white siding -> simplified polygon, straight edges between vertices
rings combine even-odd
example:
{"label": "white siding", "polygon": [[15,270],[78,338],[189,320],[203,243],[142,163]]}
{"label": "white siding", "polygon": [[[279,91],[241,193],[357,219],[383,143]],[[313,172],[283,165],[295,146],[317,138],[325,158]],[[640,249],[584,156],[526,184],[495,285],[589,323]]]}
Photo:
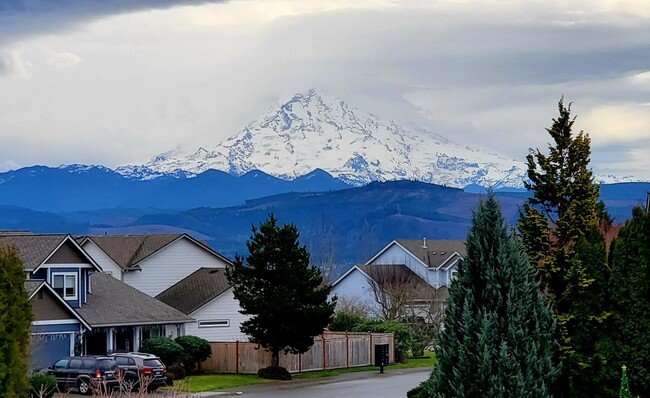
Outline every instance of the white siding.
{"label": "white siding", "polygon": [[218,268],[225,268],[227,264],[222,260],[207,251],[189,240],[182,238],[164,248],[143,261],[139,265],[142,271],[134,271],[126,272],[124,276],[124,282],[151,296],[155,296],[186,277],[201,267]]}
{"label": "white siding", "polygon": [[432,285],[436,284],[440,278],[438,274],[435,270],[429,269],[421,262],[397,244],[393,244],[379,256],[370,263],[371,265],[392,264],[404,264],[414,272],[427,281]]}
{"label": "white siding", "polygon": [[113,277],[117,279],[121,279],[121,268],[92,241],[88,240],[82,247],[88,254],[102,269],[104,273],[110,273]]}
{"label": "white siding", "polygon": [[368,308],[368,309],[371,314],[376,312],[379,308],[379,306],[375,299],[373,291],[368,280],[364,274],[357,269],[354,269],[344,278],[337,283],[333,288],[329,297],[337,296],[339,300],[344,301],[352,300],[357,304]]}
{"label": "white siding", "polygon": [[[232,287],[218,297],[191,314],[189,316],[197,320],[197,323],[186,324],[185,329],[185,334],[198,336],[212,342],[223,342],[248,341],[248,337],[240,331],[240,324],[249,318],[239,313],[240,307],[238,302],[234,296]],[[199,327],[199,321],[214,321],[217,320],[229,320],[229,327],[219,327],[203,328]]]}

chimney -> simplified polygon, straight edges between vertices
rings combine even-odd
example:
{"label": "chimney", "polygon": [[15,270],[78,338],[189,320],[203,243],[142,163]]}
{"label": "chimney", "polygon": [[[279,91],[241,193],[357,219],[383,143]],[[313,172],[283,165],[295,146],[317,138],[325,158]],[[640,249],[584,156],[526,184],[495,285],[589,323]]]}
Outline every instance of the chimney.
{"label": "chimney", "polygon": [[422,248],[426,249],[427,247],[426,241],[426,237],[423,237],[423,243]]}

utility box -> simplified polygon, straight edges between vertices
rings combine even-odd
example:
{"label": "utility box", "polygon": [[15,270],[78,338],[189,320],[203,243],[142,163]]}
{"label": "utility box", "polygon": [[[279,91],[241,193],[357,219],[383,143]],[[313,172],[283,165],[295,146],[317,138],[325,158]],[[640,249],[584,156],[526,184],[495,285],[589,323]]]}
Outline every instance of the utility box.
{"label": "utility box", "polygon": [[390,347],[389,344],[376,344],[374,347],[374,365],[380,368],[380,373],[383,373],[384,367],[389,365],[389,351]]}

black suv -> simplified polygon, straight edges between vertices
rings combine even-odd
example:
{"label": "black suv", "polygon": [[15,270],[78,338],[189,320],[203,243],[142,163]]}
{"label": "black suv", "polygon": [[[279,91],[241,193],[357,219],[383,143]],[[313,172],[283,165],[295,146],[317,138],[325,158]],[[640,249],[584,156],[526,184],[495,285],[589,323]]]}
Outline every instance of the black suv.
{"label": "black suv", "polygon": [[109,356],[114,358],[121,372],[123,379],[123,388],[131,390],[136,389],[140,389],[140,385],[145,385],[148,391],[155,391],[160,387],[166,385],[166,368],[159,357],[151,354],[134,352],[128,353],[114,353]]}
{"label": "black suv", "polygon": [[118,382],[115,372],[119,369],[114,358],[106,356],[79,356],[77,357],[67,357],[59,360],[48,369],[48,373],[54,375],[57,381],[57,386],[60,391],[66,391],[73,388],[77,389],[81,394],[90,394],[96,389],[108,390],[109,391],[118,386]]}

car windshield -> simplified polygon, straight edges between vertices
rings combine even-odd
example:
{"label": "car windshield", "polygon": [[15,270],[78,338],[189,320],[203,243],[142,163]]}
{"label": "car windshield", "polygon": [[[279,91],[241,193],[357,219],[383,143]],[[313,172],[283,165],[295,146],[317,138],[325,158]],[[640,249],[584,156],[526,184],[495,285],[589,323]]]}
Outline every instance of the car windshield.
{"label": "car windshield", "polygon": [[161,367],[163,366],[162,362],[158,359],[144,359],[143,361],[143,365],[147,367],[153,367],[151,368],[157,367]]}

